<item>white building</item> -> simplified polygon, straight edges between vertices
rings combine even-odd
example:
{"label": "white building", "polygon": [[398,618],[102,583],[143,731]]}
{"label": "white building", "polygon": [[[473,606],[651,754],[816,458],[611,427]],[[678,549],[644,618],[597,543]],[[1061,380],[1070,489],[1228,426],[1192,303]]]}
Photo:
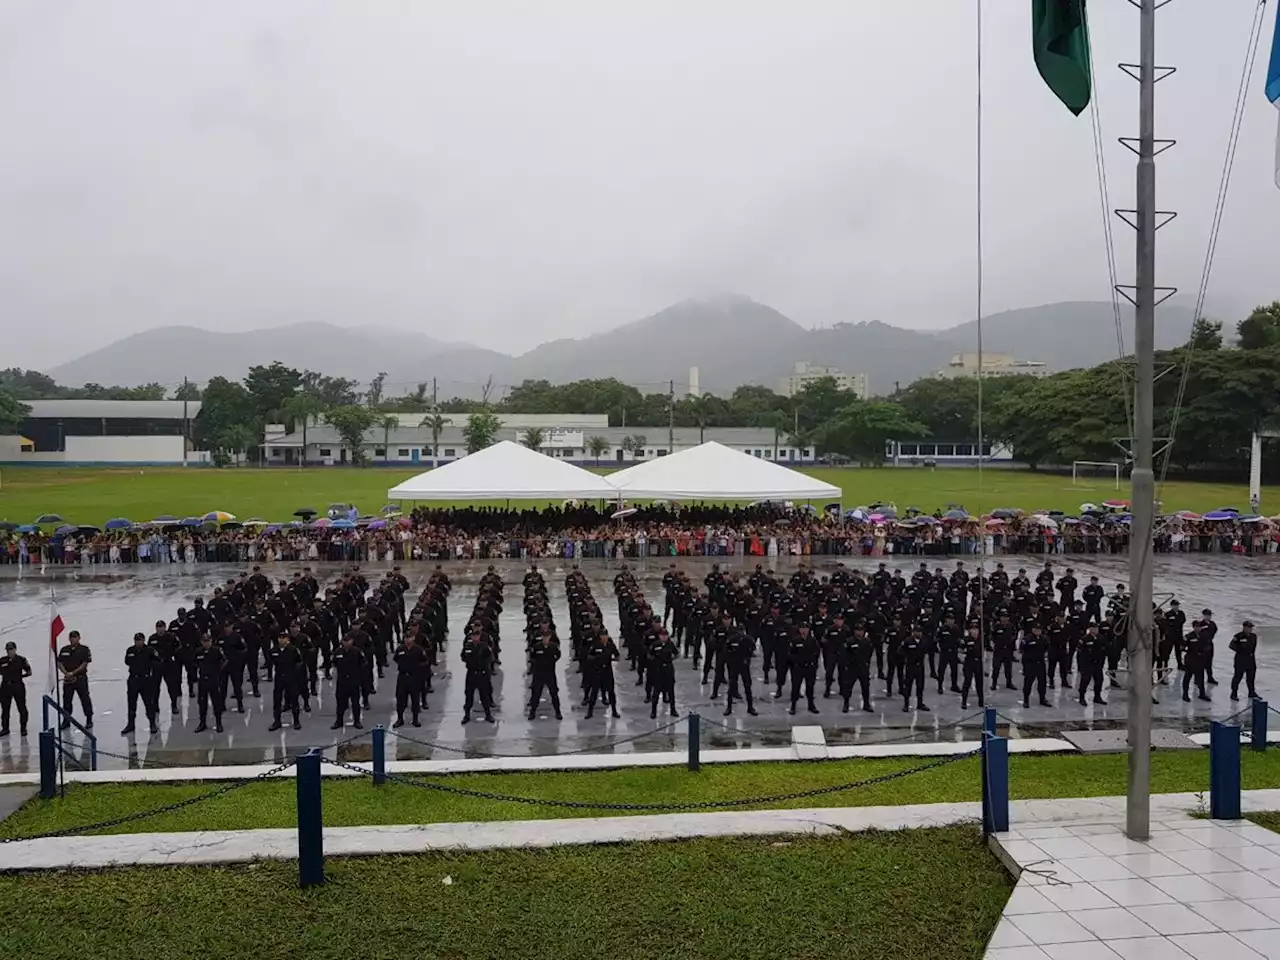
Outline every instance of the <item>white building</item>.
{"label": "white building", "polygon": [[193,452],[189,441],[191,426],[201,407],[200,401],[143,400],[53,399],[23,401],[31,409],[18,428],[19,442],[0,443],[0,460],[13,463],[156,465],[207,461],[207,454]]}
{"label": "white building", "polygon": [[[783,463],[812,463],[815,449],[788,444],[786,433],[776,436],[770,428],[675,428],[670,434],[666,427],[609,427],[607,415],[498,415],[502,425],[494,438],[524,443],[531,428],[543,431],[539,450],[548,455],[588,465],[630,463],[662,456],[712,440],[763,459],[774,460]],[[454,460],[466,454],[465,426],[469,414],[446,414],[433,457],[431,428],[420,426],[423,414],[399,414],[399,426],[387,431],[380,427],[367,430],[362,447],[366,458],[373,463],[415,466]],[[306,463],[337,465],[351,462],[350,451],[333,428],[323,423],[313,423],[307,428]],[[268,427],[263,446],[268,464],[295,465],[302,455],[302,430],[300,424],[289,434],[280,427]]]}
{"label": "white building", "polygon": [[[1018,376],[1023,375],[1042,377],[1049,376],[1052,372],[1044,361],[1018,359],[1008,354],[983,352],[981,368],[983,378]],[[966,352],[953,355],[947,367],[937,372],[936,376],[943,378],[976,377],[979,367],[977,352]]]}
{"label": "white building", "polygon": [[780,381],[779,392],[782,396],[792,397],[801,392],[807,385],[824,378],[832,378],[839,389],[851,392],[859,399],[866,399],[869,393],[867,376],[863,373],[850,374],[842,371],[837,368],[812,364],[806,361],[798,361],[794,364],[792,373]]}

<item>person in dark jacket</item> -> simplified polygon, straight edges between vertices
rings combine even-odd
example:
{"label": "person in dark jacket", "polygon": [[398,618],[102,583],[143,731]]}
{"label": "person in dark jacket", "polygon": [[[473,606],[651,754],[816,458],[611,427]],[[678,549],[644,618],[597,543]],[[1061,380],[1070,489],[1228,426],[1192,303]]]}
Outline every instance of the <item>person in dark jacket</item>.
{"label": "person in dark jacket", "polygon": [[150,733],[158,734],[157,709],[154,694],[158,692],[153,685],[153,675],[155,671],[155,652],[148,646],[144,633],[136,632],[130,647],[126,651],[124,657],[127,674],[126,686],[127,702],[127,725],[120,731],[123,737],[134,732],[138,700],[142,700],[145,714],[150,724]]}
{"label": "person in dark jacket", "polygon": [[17,653],[16,642],[10,641],[5,644],[5,656],[0,658],[0,736],[7,736],[10,732],[10,713],[11,705],[16,707],[20,728],[20,735],[27,736],[28,714],[26,699],[25,678],[32,675],[32,670],[27,659]]}
{"label": "person in dark jacket", "polygon": [[1258,698],[1255,688],[1257,638],[1252,621],[1245,620],[1240,631],[1232,638],[1229,645],[1234,654],[1233,675],[1231,685],[1231,700],[1238,700],[1238,692],[1240,681],[1244,679],[1247,685],[1248,697],[1253,700]]}

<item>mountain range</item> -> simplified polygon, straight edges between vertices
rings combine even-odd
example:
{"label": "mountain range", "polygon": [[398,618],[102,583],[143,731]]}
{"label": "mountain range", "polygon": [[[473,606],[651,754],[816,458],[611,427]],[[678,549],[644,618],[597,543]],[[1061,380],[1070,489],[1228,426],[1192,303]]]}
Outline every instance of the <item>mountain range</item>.
{"label": "mountain range", "polygon": [[[215,376],[243,378],[249,366],[276,361],[366,383],[385,370],[388,397],[411,391],[413,384],[438,378],[441,396],[477,397],[487,381],[499,388],[529,379],[563,382],[590,377],[614,377],[648,392],[662,392],[673,378],[680,393],[696,365],[702,390],[723,394],[742,384],[756,383],[775,388],[799,360],[867,374],[871,391],[880,395],[942,369],[955,353],[977,351],[977,321],[935,331],[905,329],[875,320],[808,330],[773,308],[736,294],[680,302],[650,316],[586,338],[553,340],[518,356],[386,328],[346,328],[318,322],[225,334],[186,326],[163,327],[135,334],[45,372],[62,384],[77,386],[89,382],[129,386],[183,375],[200,384]],[[983,318],[984,351],[1044,362],[1054,371],[1093,365],[1117,357],[1118,347],[1112,304],[1077,300],[995,313]],[[1166,350],[1187,341],[1194,311],[1185,305],[1168,304],[1158,312],[1156,346]],[[1131,348],[1132,312],[1127,306],[1121,316],[1127,350]]]}

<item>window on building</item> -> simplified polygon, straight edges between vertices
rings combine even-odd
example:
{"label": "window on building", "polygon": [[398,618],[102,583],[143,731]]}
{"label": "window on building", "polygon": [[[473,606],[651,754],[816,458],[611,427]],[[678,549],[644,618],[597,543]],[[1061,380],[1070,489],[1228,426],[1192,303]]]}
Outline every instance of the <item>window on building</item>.
{"label": "window on building", "polygon": [[318,454],[322,457],[332,457],[332,452],[331,448],[325,448],[321,447]]}
{"label": "window on building", "polygon": [[901,443],[899,449],[900,456],[918,456],[918,445],[914,443]]}
{"label": "window on building", "polygon": [[451,458],[455,456],[455,448],[446,448],[443,452],[443,456]]}
{"label": "window on building", "polygon": [[398,448],[397,452],[397,456],[402,458],[410,456],[410,450],[407,448]]}
{"label": "window on building", "polygon": [[657,451],[657,456],[662,457],[667,455],[668,450],[660,447]]}
{"label": "window on building", "polygon": [[941,444],[941,443],[936,446],[937,451],[936,456],[953,456],[955,452],[955,444]]}
{"label": "window on building", "polygon": [[275,457],[281,456],[282,452],[280,448],[270,448],[270,456]]}
{"label": "window on building", "polygon": [[637,459],[643,459],[645,455],[645,451],[643,449],[639,449],[634,451],[634,457]]}
{"label": "window on building", "polygon": [[374,451],[374,455],[378,457],[386,457],[386,448],[375,447]]}
{"label": "window on building", "polygon": [[936,456],[937,446],[936,444],[925,444],[923,443],[919,445],[919,456],[931,457]]}
{"label": "window on building", "polygon": [[955,444],[955,456],[974,456],[974,444]]}

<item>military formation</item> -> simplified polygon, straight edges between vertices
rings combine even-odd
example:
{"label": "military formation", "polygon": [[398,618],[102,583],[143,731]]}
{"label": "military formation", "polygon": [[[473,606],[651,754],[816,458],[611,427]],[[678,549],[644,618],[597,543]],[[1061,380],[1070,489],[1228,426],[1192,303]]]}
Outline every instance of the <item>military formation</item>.
{"label": "military formation", "polygon": [[[823,575],[802,565],[786,578],[758,566],[745,578],[714,567],[698,584],[674,563],[662,577],[663,611],[652,608],[634,574],[624,564],[613,579],[619,642],[611,636],[586,576],[575,564],[563,578],[570,636],[566,663],[544,574],[533,564],[522,578],[528,720],[536,720],[544,700],[556,720],[563,719],[560,673],[577,676],[586,717],[619,715],[615,666],[625,659],[650,713],[677,717],[676,665],[684,659],[729,716],[739,703],[756,716],[757,678],[763,694],[819,714],[818,699],[838,698],[841,710],[874,712],[878,696],[901,699],[903,711],[929,711],[926,695],[958,694],[962,710],[1000,688],[1020,690],[1023,706],[1048,705],[1047,691],[1061,686],[1083,704],[1105,704],[1104,690],[1122,685],[1130,597],[1121,583],[1108,595],[1095,576],[1082,585],[1069,566],[1059,575],[1050,560],[1031,578],[1023,568],[1011,577],[1000,562],[990,573],[969,572],[961,560],[950,573],[922,562],[909,579],[883,562],[870,575],[838,565]],[[223,715],[271,683],[272,730],[300,728],[322,681],[333,682],[334,729],[360,728],[371,695],[390,670],[395,670],[395,728],[420,725],[448,639],[449,578],[438,564],[409,608],[409,582],[397,566],[372,585],[355,566],[322,589],[309,568],[274,583],[256,566],[156,625],[150,636],[138,632],[125,652],[127,719],[122,735],[135,734],[140,706],[153,735],[164,703],[177,716],[183,695],[196,701],[200,731],[223,731]],[[1155,680],[1167,686],[1180,671],[1183,700],[1210,700],[1217,626],[1208,608],[1190,622],[1174,598],[1156,609]],[[460,649],[465,688],[463,724],[477,712],[494,723],[494,676],[502,665],[500,625],[506,584],[491,565],[480,579]],[[73,629],[57,657],[65,726],[77,701],[87,727],[93,727],[89,649]],[[21,734],[28,730],[25,683],[31,664],[9,643],[0,662],[0,736],[10,734],[10,709],[16,707]],[[1228,643],[1234,657],[1230,698],[1255,697],[1257,634],[1246,620]]]}

